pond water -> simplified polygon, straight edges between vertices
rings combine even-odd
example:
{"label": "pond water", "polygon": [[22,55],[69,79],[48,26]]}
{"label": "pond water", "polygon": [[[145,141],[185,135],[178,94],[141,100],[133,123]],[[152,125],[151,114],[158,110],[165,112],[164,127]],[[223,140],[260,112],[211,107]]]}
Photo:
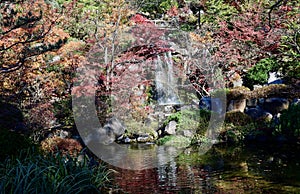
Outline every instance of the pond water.
{"label": "pond water", "polygon": [[253,193],[300,193],[300,144],[279,145],[256,144],[254,145],[242,145],[236,146],[220,145],[216,145],[203,155],[198,147],[187,148],[179,155],[169,160],[169,162],[154,168],[142,170],[128,170],[114,167],[114,184],[117,188],[114,193],[132,193],[136,194],[141,193],[145,194],[152,193]]}

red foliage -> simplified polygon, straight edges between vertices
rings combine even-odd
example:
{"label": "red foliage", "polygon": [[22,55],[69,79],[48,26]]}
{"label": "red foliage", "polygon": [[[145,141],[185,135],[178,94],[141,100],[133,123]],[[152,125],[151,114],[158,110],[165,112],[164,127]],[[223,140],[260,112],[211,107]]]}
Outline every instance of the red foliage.
{"label": "red foliage", "polygon": [[218,48],[214,55],[215,60],[219,62],[225,70],[232,70],[240,73],[244,70],[250,67],[255,64],[261,59],[267,56],[271,53],[276,53],[280,45],[281,34],[282,30],[282,26],[280,22],[275,22],[275,25],[271,29],[265,24],[266,20],[262,18],[264,9],[260,5],[256,5],[250,10],[241,13],[237,16],[233,18],[230,22],[222,21],[220,23],[220,28],[216,34],[215,40],[217,40]]}
{"label": "red foliage", "polygon": [[145,17],[140,14],[135,14],[131,19],[131,21],[135,23],[136,24],[153,24],[152,22]]}
{"label": "red foliage", "polygon": [[175,6],[174,6],[170,8],[171,9],[167,11],[167,15],[172,16],[170,17],[178,16],[179,12],[177,7]]}

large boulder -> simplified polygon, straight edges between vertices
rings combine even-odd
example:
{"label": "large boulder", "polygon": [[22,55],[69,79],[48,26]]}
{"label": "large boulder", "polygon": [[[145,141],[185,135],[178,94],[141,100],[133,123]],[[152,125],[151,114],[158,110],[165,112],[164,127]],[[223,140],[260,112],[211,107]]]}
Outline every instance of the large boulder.
{"label": "large boulder", "polygon": [[250,99],[247,99],[246,106],[248,107],[255,108],[258,104],[258,99],[254,98]]}
{"label": "large boulder", "polygon": [[229,103],[228,108],[227,106],[227,111],[237,111],[244,112],[244,111],[246,107],[246,99],[239,99],[237,100],[231,100]]}
{"label": "large boulder", "polygon": [[175,135],[176,133],[177,122],[175,121],[170,121],[166,126],[164,132],[165,135]]}
{"label": "large boulder", "polygon": [[89,135],[88,134],[85,138],[83,135],[83,138],[84,142],[88,145],[101,143],[107,145],[112,143],[116,141],[121,135],[125,133],[125,128],[121,121],[118,119],[114,117],[113,117],[101,128],[92,130]]}
{"label": "large boulder", "polygon": [[236,126],[244,126],[250,123],[251,123],[252,119],[251,117],[244,113],[239,111],[229,111],[231,112],[227,112],[225,116],[225,122],[227,123],[231,123],[235,125]]}
{"label": "large boulder", "polygon": [[251,117],[251,118],[255,120],[259,120],[263,118],[269,118],[273,119],[270,117],[272,117],[271,113],[267,112],[260,107],[258,105],[257,107],[247,108],[245,111],[245,113]]}

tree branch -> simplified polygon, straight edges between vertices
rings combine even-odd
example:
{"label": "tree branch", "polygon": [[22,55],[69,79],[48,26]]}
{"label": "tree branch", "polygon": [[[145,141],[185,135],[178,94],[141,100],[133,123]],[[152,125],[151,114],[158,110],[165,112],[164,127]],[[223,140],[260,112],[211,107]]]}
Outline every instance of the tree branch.
{"label": "tree branch", "polygon": [[268,20],[269,30],[268,28],[267,32],[270,32],[272,28],[272,25],[271,22],[272,24],[271,19],[272,21],[271,17],[271,14],[273,10],[277,7],[281,6],[281,3],[285,3],[288,1],[286,0],[278,0],[276,3],[271,6],[269,11],[268,14]]}

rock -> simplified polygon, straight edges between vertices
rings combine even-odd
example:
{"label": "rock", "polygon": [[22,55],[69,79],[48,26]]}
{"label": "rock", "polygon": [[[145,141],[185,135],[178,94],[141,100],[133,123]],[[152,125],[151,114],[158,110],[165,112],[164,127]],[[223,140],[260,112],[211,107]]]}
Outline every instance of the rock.
{"label": "rock", "polygon": [[255,98],[251,99],[247,99],[246,104],[247,107],[252,107],[252,108],[257,106],[258,102],[257,104],[258,100]]}
{"label": "rock", "polygon": [[262,85],[253,85],[253,90],[255,90],[259,89],[263,87]]}
{"label": "rock", "polygon": [[150,133],[150,137],[151,135],[153,139],[154,140],[158,139],[159,135],[158,131],[154,131]]}
{"label": "rock", "polygon": [[133,141],[128,137],[127,136],[124,140],[124,143],[131,143]]}
{"label": "rock", "polygon": [[110,119],[109,120],[106,124],[105,124],[103,128],[108,136],[112,136],[110,135],[116,136],[116,137],[121,135],[124,134],[125,130],[125,128],[123,124],[115,117],[114,117]]}
{"label": "rock", "polygon": [[240,77],[239,79],[232,80],[233,86],[234,87],[239,87],[243,85],[243,81]]}
{"label": "rock", "polygon": [[182,130],[184,131],[180,131],[179,135],[181,135],[185,137],[193,137],[194,135],[194,133],[189,130]]}
{"label": "rock", "polygon": [[121,122],[116,118],[111,118],[104,126],[103,128],[98,128],[91,131],[90,134],[85,137],[83,137],[84,142],[88,145],[89,144],[94,144],[101,143],[107,145],[112,143],[116,141],[121,135],[125,133],[125,128]]}
{"label": "rock", "polygon": [[244,112],[244,111],[246,107],[246,99],[242,99],[240,100],[231,100],[228,106],[227,111],[237,111]]}
{"label": "rock", "polygon": [[300,105],[300,99],[295,98],[292,103],[292,105]]}
{"label": "rock", "polygon": [[266,116],[267,115],[271,115],[272,117],[272,115],[261,108],[261,107],[258,106],[254,108],[247,108],[245,111],[245,113],[251,117],[252,119],[256,120]]}
{"label": "rock", "polygon": [[289,101],[287,99],[283,98],[267,98],[264,103],[263,106],[264,109],[269,112],[273,115],[276,115],[282,111],[286,109],[288,109],[289,105]]}
{"label": "rock", "polygon": [[164,113],[167,114],[171,114],[175,112],[175,110],[173,106],[172,105],[168,105],[164,107]]}
{"label": "rock", "polygon": [[152,142],[154,139],[148,134],[141,134],[141,136],[140,134],[138,138],[137,136],[137,142],[141,143]]}
{"label": "rock", "polygon": [[156,131],[158,132],[157,133],[159,137],[162,136],[162,130],[160,129]]}
{"label": "rock", "polygon": [[165,128],[164,133],[166,135],[175,135],[176,134],[176,130],[177,122],[175,121],[170,121]]}
{"label": "rock", "polygon": [[71,133],[67,131],[61,130],[59,132],[59,137],[64,138],[62,139],[69,138],[71,137]]}
{"label": "rock", "polygon": [[262,116],[257,119],[259,121],[269,122],[273,119],[273,115],[271,113],[265,112],[264,112]]}
{"label": "rock", "polygon": [[283,80],[281,78],[279,73],[275,72],[271,72],[269,73],[268,84],[283,84]]}
{"label": "rock", "polygon": [[225,122],[227,123],[231,123],[235,125],[236,126],[244,126],[248,124],[252,121],[252,118],[248,115],[243,112],[237,111],[230,111],[225,114]]}

